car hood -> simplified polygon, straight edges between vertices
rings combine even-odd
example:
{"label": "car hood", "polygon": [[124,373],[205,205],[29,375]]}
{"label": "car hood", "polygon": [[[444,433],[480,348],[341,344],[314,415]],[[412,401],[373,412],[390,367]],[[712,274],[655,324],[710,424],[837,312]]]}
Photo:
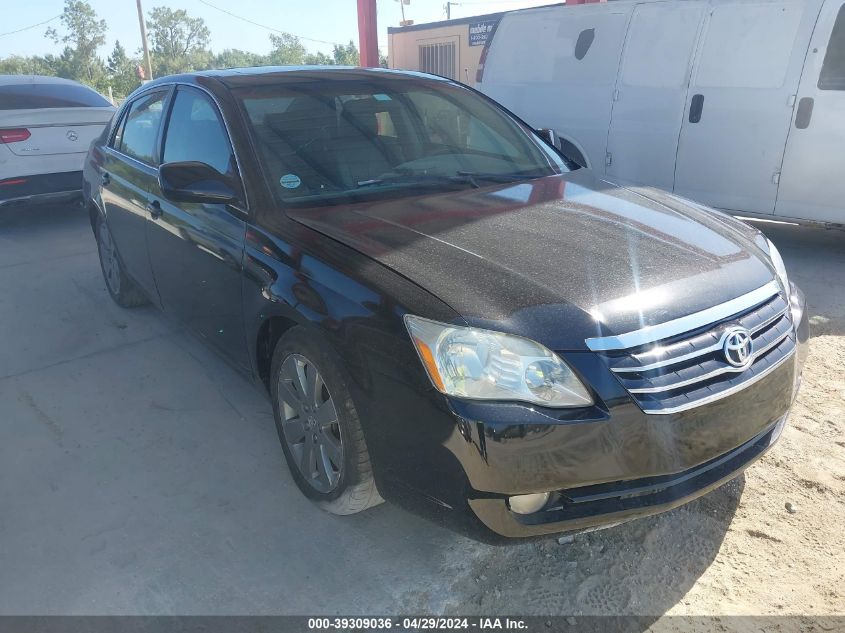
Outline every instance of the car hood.
{"label": "car hood", "polygon": [[512,184],[406,198],[286,211],[292,219],[360,251],[415,282],[451,306],[471,324],[529,336],[556,350],[584,349],[584,338],[621,334],[697,312],[759,288],[773,279],[773,273],[763,254],[758,231],[734,219],[657,190],[621,188],[593,177],[586,169],[571,173]]}

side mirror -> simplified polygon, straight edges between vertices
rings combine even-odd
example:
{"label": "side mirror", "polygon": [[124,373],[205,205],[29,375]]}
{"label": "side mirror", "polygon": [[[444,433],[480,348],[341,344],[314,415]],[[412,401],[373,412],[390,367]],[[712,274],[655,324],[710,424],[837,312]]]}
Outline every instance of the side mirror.
{"label": "side mirror", "polygon": [[555,148],[560,149],[559,138],[555,130],[550,128],[543,128],[536,130],[537,134]]}
{"label": "side mirror", "polygon": [[158,179],[163,195],[168,199],[175,202],[186,202],[216,204],[236,204],[239,200],[239,195],[230,178],[219,172],[208,164],[197,162],[173,162],[160,165]]}

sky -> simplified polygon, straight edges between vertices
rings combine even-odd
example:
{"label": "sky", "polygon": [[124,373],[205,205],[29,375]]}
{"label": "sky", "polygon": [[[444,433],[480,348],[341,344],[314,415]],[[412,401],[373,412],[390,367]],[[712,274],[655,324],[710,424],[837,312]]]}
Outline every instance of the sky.
{"label": "sky", "polygon": [[[156,6],[167,6],[173,9],[184,9],[193,17],[202,17],[211,31],[211,47],[216,53],[230,47],[257,53],[267,53],[270,49],[269,35],[273,29],[298,35],[309,51],[331,53],[332,43],[347,43],[351,38],[357,45],[357,0],[143,0],[145,12]],[[41,55],[60,52],[61,46],[45,38],[44,33],[49,26],[61,28],[59,20],[54,18],[62,13],[65,0],[5,0],[15,6],[13,11],[3,11],[3,19],[0,23],[0,58],[12,55]],[[138,51],[141,45],[135,0],[88,0],[99,16],[108,22],[107,43],[100,52],[103,57],[109,54],[118,39],[128,51]],[[452,19],[552,3],[557,0],[472,0],[452,4]],[[404,6],[406,18],[418,24],[445,19],[445,0],[411,0]],[[401,8],[398,0],[378,0],[379,46],[383,53],[387,54],[387,26],[399,26]],[[34,27],[17,33],[13,32],[51,19],[49,23]],[[254,22],[258,25],[233,17],[220,9]]]}

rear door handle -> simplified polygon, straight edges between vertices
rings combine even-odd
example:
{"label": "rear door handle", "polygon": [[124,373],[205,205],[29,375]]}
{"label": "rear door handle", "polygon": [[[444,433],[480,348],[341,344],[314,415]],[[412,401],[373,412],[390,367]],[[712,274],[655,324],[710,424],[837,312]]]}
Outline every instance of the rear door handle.
{"label": "rear door handle", "polygon": [[689,115],[689,123],[698,123],[701,119],[704,101],[704,95],[700,94],[695,94],[691,100]]}
{"label": "rear door handle", "polygon": [[795,127],[798,129],[807,129],[810,125],[814,104],[814,99],[810,97],[806,97],[799,100],[795,121]]}
{"label": "rear door handle", "polygon": [[101,176],[101,183],[103,187],[106,187],[110,185],[111,180],[110,176],[108,172],[103,172]]}
{"label": "rear door handle", "polygon": [[146,210],[149,212],[152,219],[159,219],[162,215],[162,209],[159,201],[155,200],[146,205]]}

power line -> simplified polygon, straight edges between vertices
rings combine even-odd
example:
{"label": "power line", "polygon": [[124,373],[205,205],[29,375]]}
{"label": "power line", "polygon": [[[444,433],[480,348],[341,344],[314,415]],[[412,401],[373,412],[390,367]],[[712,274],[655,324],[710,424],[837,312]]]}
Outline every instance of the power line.
{"label": "power line", "polygon": [[257,26],[276,33],[287,35],[292,35],[298,39],[330,45],[343,46],[343,45],[336,42],[327,41],[293,34],[287,31],[280,30],[254,21],[250,19],[233,13],[225,9],[215,5],[205,0],[198,0],[203,4],[228,15],[232,17],[253,25]]}
{"label": "power line", "polygon": [[32,25],[8,32],[0,33],[0,37],[11,35],[32,29],[43,25],[53,21],[61,17],[62,13],[47,20]]}

